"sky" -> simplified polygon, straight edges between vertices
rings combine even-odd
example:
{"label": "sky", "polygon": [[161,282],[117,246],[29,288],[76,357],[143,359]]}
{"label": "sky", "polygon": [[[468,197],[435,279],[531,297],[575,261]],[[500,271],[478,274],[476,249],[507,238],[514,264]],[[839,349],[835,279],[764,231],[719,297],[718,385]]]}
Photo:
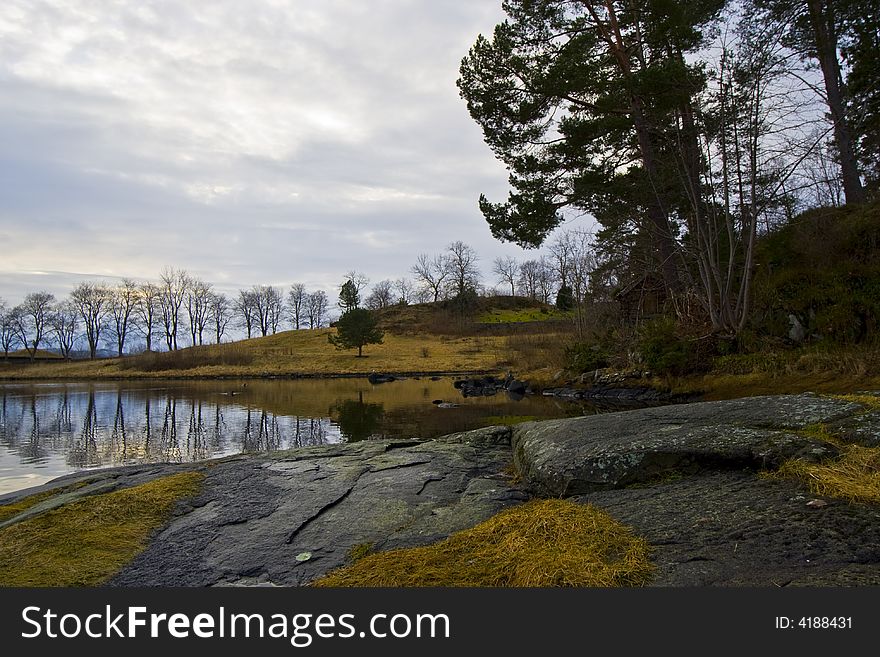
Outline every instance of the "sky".
{"label": "sky", "polygon": [[16,304],[29,292],[43,289],[62,297],[80,281],[122,276],[154,281],[164,266],[183,268],[225,292],[264,283],[286,287],[297,281],[334,295],[347,270],[360,270],[374,282],[406,275],[419,253],[438,253],[453,240],[463,240],[479,253],[488,284],[494,284],[490,263],[497,257],[531,258],[537,254],[494,240],[476,204],[481,192],[496,202],[507,198],[507,173],[485,144],[455,85],[460,63],[479,33],[488,34],[503,17],[500,0],[196,0],[4,0],[0,5],[0,298]]}

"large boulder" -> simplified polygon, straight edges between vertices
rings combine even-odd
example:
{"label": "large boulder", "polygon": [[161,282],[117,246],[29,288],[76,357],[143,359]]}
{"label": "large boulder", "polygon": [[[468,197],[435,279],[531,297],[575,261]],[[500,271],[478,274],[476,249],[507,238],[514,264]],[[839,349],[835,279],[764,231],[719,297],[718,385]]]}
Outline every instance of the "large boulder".
{"label": "large boulder", "polygon": [[583,417],[521,424],[514,429],[512,441],[516,466],[530,486],[541,494],[563,496],[650,482],[675,474],[692,474],[704,470],[773,468],[792,457],[816,460],[836,455],[837,448],[826,442],[798,432],[811,424],[839,421],[863,410],[861,406],[845,401],[806,394],[794,396],[757,397],[735,400],[651,408]]}

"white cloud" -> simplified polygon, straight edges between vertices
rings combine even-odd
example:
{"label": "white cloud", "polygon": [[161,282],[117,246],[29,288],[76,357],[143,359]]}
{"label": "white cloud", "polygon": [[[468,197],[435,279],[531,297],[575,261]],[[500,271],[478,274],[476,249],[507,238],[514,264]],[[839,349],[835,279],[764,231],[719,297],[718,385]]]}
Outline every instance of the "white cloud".
{"label": "white cloud", "polygon": [[64,272],[151,277],[167,264],[188,268],[208,279],[231,286],[309,280],[315,285],[334,286],[345,271],[356,267],[375,280],[405,275],[418,252],[436,252],[457,238],[472,244],[487,263],[500,254],[521,254],[518,248],[493,241],[475,203],[480,191],[496,199],[506,195],[506,172],[493,158],[454,87],[460,61],[479,32],[488,32],[501,17],[500,0],[373,0],[359,4],[345,0],[223,0],[195,3],[166,0],[5,0],[0,6],[0,216],[4,253],[0,261],[0,296],[14,299],[31,290],[21,287],[44,278],[26,272],[53,271],[52,286],[64,290]]}

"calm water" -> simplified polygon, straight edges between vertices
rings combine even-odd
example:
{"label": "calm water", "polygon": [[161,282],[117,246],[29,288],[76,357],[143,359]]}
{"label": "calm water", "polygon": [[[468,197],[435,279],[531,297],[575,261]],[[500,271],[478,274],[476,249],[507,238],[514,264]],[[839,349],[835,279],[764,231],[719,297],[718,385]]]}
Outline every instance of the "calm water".
{"label": "calm water", "polygon": [[[495,423],[504,416],[547,418],[596,413],[594,407],[532,395],[515,402],[502,393],[493,397],[463,398],[449,380],[410,379],[374,386],[364,379],[337,379],[333,380],[214,381],[208,382],[156,381],[94,383],[0,384],[0,494],[28,487],[77,470],[147,462],[180,462],[206,459],[243,452],[273,450],[375,438],[418,437],[427,438]],[[460,404],[458,408],[439,408],[430,402],[439,399]]]}

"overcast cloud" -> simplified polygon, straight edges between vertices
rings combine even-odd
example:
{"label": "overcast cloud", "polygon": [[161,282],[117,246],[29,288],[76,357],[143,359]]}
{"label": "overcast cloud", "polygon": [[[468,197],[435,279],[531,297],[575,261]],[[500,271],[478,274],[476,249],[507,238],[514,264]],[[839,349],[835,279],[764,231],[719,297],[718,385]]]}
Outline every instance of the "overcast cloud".
{"label": "overcast cloud", "polygon": [[418,252],[436,253],[458,238],[477,249],[487,274],[496,255],[528,256],[518,247],[493,240],[475,202],[482,191],[498,201],[506,196],[506,173],[484,143],[455,86],[459,63],[478,33],[488,34],[503,17],[499,0],[216,0],[209,2],[98,0],[4,0],[0,9],[0,296],[17,303],[26,292],[44,288],[62,296],[78,281],[103,275],[155,279],[164,265],[180,266],[226,290],[258,284],[290,285],[294,280],[332,291],[350,268],[362,271],[373,281],[406,275]]}

